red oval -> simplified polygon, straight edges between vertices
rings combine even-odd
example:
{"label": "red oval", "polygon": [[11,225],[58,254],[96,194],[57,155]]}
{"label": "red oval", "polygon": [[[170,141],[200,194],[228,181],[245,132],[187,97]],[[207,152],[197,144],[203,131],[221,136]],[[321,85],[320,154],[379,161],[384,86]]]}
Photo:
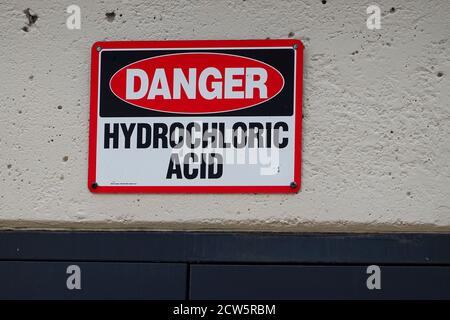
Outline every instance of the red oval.
{"label": "red oval", "polygon": [[[130,64],[120,69],[110,79],[110,90],[120,99],[129,104],[139,107],[161,112],[175,113],[198,114],[225,112],[248,108],[262,103],[275,97],[284,88],[284,78],[278,70],[268,64],[250,58],[234,55],[218,53],[181,53],[158,56],[141,60]],[[195,95],[191,89],[188,95],[184,89],[189,86],[181,86],[180,81],[176,81],[176,87],[180,88],[178,96],[174,91],[174,69],[181,69],[182,76],[192,87],[195,82]],[[136,77],[134,81],[130,81],[128,92],[126,87],[127,73],[131,74],[138,72],[142,78]],[[221,80],[206,72],[205,68],[216,68],[220,73]],[[205,94],[205,90],[211,92],[215,87],[214,98]],[[189,72],[193,72],[195,76],[195,81],[191,78]],[[261,80],[266,72],[267,76],[266,82]],[[199,81],[204,70],[204,81]],[[227,81],[230,77],[238,82]],[[142,71],[126,71],[131,69],[138,69]],[[178,76],[180,80],[180,70],[176,70]],[[158,76],[155,78],[155,72],[158,68]],[[201,82],[203,90],[198,89]],[[195,72],[188,70],[195,67]],[[228,79],[224,74],[228,72]],[[165,76],[167,82],[163,81]],[[160,89],[165,89],[163,93]]]}

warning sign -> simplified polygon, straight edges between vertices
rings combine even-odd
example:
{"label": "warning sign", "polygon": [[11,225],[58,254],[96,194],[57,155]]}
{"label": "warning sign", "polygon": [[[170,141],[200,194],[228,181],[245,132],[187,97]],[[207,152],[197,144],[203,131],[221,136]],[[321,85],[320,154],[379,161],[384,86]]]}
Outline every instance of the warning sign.
{"label": "warning sign", "polygon": [[298,192],[300,185],[301,149],[302,57],[304,48],[299,40],[234,40],[230,41],[188,41],[96,42],[92,48],[89,177],[89,189],[94,192]]}

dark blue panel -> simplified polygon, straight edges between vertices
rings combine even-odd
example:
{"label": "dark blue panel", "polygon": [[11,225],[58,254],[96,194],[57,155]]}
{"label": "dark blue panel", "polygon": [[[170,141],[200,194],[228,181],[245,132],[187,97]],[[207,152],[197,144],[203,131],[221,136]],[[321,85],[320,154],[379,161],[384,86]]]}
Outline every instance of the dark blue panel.
{"label": "dark blue panel", "polygon": [[58,232],[17,231],[13,232],[0,232],[0,260],[56,260],[113,261],[149,261],[166,262],[283,263],[364,264],[374,263],[385,264],[418,264],[435,265],[450,264],[450,234],[290,234],[268,233],[222,233],[200,232]]}
{"label": "dark blue panel", "polygon": [[[23,262],[12,261],[8,262],[0,262],[0,299],[186,299],[186,286],[187,266],[183,264],[145,263],[114,263],[70,262]],[[72,290],[67,288],[67,279],[75,272],[66,273],[69,265],[77,265],[80,269],[80,289],[73,288],[76,280],[68,281]]]}
{"label": "dark blue panel", "polygon": [[304,266],[246,265],[191,265],[190,298],[207,300],[224,299],[244,299],[248,300],[257,299],[395,299],[450,299],[450,267],[381,266],[381,289],[368,290],[366,283],[369,276],[366,272],[368,266]]}

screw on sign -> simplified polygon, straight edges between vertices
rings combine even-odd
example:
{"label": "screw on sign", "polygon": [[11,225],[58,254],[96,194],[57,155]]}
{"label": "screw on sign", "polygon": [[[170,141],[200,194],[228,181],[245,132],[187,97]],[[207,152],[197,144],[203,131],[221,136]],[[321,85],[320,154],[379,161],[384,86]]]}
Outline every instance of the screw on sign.
{"label": "screw on sign", "polygon": [[92,192],[296,192],[300,189],[302,61],[303,46],[299,40],[169,41],[128,42],[103,42],[94,44],[92,52],[91,111],[89,168],[89,187]]}

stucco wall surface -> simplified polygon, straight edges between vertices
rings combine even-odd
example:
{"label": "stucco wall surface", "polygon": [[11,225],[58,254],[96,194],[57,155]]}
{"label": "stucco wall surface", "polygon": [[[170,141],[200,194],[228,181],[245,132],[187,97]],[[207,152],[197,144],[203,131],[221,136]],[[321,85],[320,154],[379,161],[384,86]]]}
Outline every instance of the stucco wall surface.
{"label": "stucco wall surface", "polygon": [[[397,0],[377,2],[382,11],[381,30],[368,30],[366,8],[375,2],[355,0],[306,0],[284,1],[275,0],[127,1],[20,1],[2,0],[0,8],[0,228],[15,228],[214,229],[286,231],[450,231],[450,0]],[[268,38],[300,38],[305,45],[302,189],[299,194],[169,195],[154,194],[102,195],[90,193],[87,187],[90,55],[90,47],[95,41],[114,40],[215,39],[263,39]],[[81,30],[68,30],[66,7],[76,3],[81,9]]]}

